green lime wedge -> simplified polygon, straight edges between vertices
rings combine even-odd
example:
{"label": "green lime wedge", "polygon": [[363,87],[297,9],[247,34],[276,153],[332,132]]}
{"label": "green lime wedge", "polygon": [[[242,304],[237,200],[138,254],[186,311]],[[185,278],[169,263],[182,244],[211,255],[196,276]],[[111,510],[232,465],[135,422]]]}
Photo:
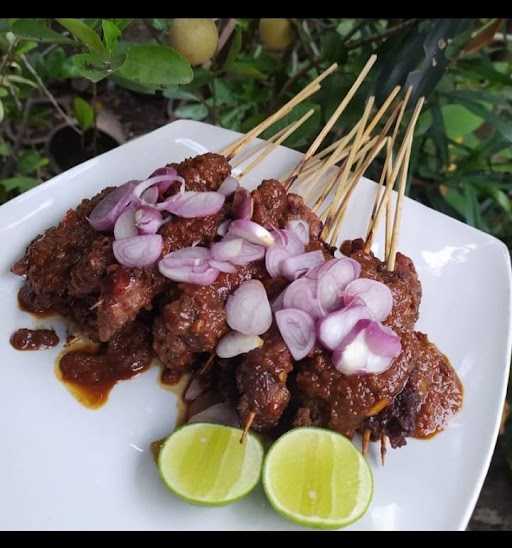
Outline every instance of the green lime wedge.
{"label": "green lime wedge", "polygon": [[305,526],[328,529],[336,529],[346,526],[360,518],[367,510],[373,494],[373,478],[370,468],[362,455],[346,437],[332,431],[316,428],[298,428],[290,431],[277,440],[268,453],[263,468],[263,485],[268,498],[275,510],[288,519]]}
{"label": "green lime wedge", "polygon": [[256,485],[260,478],[264,451],[260,442],[253,434],[248,434],[243,444],[240,443],[242,430],[215,424],[195,423],[183,427],[174,432],[162,445],[158,458],[158,467],[162,478],[167,487],[177,495],[191,503],[205,505],[223,505],[236,501],[249,493]]}

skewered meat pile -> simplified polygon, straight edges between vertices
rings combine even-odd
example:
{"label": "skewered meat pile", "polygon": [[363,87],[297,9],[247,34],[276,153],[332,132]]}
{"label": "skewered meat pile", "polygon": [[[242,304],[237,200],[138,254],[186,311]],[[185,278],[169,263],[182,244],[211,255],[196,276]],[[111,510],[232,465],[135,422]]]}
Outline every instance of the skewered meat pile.
{"label": "skewered meat pile", "polygon": [[[164,366],[162,381],[176,384],[184,373],[199,370],[207,360],[211,365],[201,378],[203,389],[213,391],[239,414],[240,423],[262,432],[276,433],[294,426],[313,425],[327,427],[351,437],[357,432],[369,432],[374,441],[388,435],[394,448],[403,445],[407,436],[426,437],[442,429],[448,418],[462,406],[462,386],[446,357],[422,334],[414,331],[421,300],[421,286],[412,261],[398,252],[394,271],[365,249],[363,240],[345,241],[338,253],[320,238],[322,222],[297,194],[288,193],[279,180],[265,180],[251,193],[239,189],[226,195],[224,203],[212,213],[195,216],[168,215],[160,221],[157,235],[161,236],[161,263],[142,266],[121,264],[115,255],[115,230],[95,230],[90,221],[91,214],[114,189],[108,188],[66,213],[61,223],[37,237],[11,271],[27,279],[18,296],[24,309],[39,313],[52,310],[72,321],[75,330],[100,344],[96,353],[71,352],[60,362],[64,380],[93,385],[128,377],[147,368],[155,355]],[[338,367],[331,352],[317,340],[299,358],[281,328],[278,302],[287,296],[292,283],[314,284],[312,272],[349,258],[358,278],[374,280],[387,288],[393,301],[380,329],[400,342],[400,349],[383,371],[350,373]],[[229,301],[250,279],[260,284],[277,314],[248,350],[212,360],[220,342],[231,333],[248,340],[233,328],[226,313]],[[224,156],[208,153],[156,171],[152,177],[164,176],[168,167],[176,169],[177,179],[157,193],[163,201],[216,193],[228,179],[232,170]],[[306,261],[307,267],[276,272],[264,247],[248,239],[245,243],[258,253],[252,261],[233,263],[210,255],[227,230],[223,246],[245,238],[233,228],[244,205],[249,208],[241,219],[275,243],[279,237],[288,260]],[[182,273],[187,270],[204,281],[194,282]],[[299,244],[290,226],[303,230]],[[206,263],[193,253],[210,254]],[[297,298],[291,309],[303,306]],[[289,254],[290,244],[300,250]],[[330,311],[320,308],[319,317]],[[189,253],[183,261],[178,253]]]}

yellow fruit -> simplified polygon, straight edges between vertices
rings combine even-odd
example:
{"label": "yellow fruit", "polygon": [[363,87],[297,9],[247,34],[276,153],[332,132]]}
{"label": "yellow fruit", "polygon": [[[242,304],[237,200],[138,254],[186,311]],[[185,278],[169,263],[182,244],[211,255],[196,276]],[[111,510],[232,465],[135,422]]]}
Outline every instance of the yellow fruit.
{"label": "yellow fruit", "polygon": [[279,51],[285,49],[292,44],[294,37],[294,32],[291,24],[288,19],[276,18],[261,18],[259,24],[259,29],[260,37],[264,47],[269,50]]}
{"label": "yellow fruit", "polygon": [[210,60],[216,51],[218,43],[218,31],[214,21],[210,19],[178,18],[173,21],[169,31],[169,41],[170,45],[183,55],[192,65],[200,65]]}

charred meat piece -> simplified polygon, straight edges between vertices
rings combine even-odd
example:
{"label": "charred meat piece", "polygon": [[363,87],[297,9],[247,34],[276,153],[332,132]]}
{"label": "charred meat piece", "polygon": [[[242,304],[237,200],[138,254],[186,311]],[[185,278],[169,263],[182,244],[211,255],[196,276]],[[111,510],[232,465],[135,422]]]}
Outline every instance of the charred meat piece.
{"label": "charred meat piece", "polygon": [[163,254],[164,256],[173,251],[194,245],[207,245],[215,239],[217,235],[217,230],[219,226],[224,219],[224,211],[220,210],[217,214],[199,218],[186,219],[177,217],[162,226],[159,232],[163,238]]}
{"label": "charred meat piece", "polygon": [[418,318],[422,292],[421,284],[419,280],[412,260],[398,252],[394,271],[387,270],[385,263],[374,256],[372,252],[367,253],[363,252],[364,240],[358,239],[351,241],[345,241],[340,249],[343,254],[352,258],[361,264],[361,277],[373,279],[382,282],[391,290],[393,297],[393,308],[391,313],[384,323],[393,329],[404,330],[412,330]]}
{"label": "charred meat piece", "polygon": [[418,342],[413,358],[414,368],[404,389],[394,400],[392,406],[364,422],[362,429],[368,428],[371,432],[373,440],[379,439],[381,433],[386,434],[390,439],[392,447],[399,447],[406,444],[405,437],[427,438],[444,429],[449,418],[457,412],[462,405],[463,397],[462,385],[455,371],[447,358],[434,344],[430,342],[425,334],[415,333]]}
{"label": "charred meat piece", "polygon": [[101,282],[107,271],[108,267],[116,262],[112,250],[113,237],[105,235],[99,235],[91,244],[87,251],[75,265],[71,268],[69,281],[68,294],[73,297],[80,297],[94,293],[98,291]]}
{"label": "charred meat piece", "polygon": [[231,167],[228,161],[224,156],[214,153],[206,153],[185,160],[178,164],[168,164],[172,167],[176,168],[180,176],[184,177],[187,190],[196,191],[206,191],[204,190],[214,191],[218,189],[222,183],[231,173]]}
{"label": "charred meat piece", "polygon": [[288,194],[283,184],[276,180],[270,179],[262,182],[257,189],[252,192],[254,206],[253,221],[269,229],[276,228],[284,228],[287,222],[293,220],[301,219],[309,223],[310,230],[310,237],[313,241],[318,239],[322,230],[322,223],[316,214],[307,206],[306,206],[302,197],[292,193]]}
{"label": "charred meat piece", "polygon": [[143,322],[137,321],[131,323],[114,335],[109,343],[99,347],[97,354],[83,351],[73,351],[66,354],[60,361],[60,367],[64,380],[77,384],[90,386],[106,384],[110,384],[121,379],[127,379],[149,367],[153,357],[150,329]]}
{"label": "charred meat piece", "polygon": [[229,294],[233,291],[243,282],[252,278],[261,279],[267,275],[262,261],[238,268],[234,274],[221,273],[213,284],[209,286],[202,286],[190,284],[179,284],[180,293],[177,299],[173,300],[164,306],[159,317],[156,318],[154,325],[154,348],[160,359],[167,368],[176,371],[175,375],[166,372],[166,378],[179,380],[180,375],[193,363],[194,357],[201,353],[214,351],[220,338],[228,332],[229,328],[226,322],[225,303]]}
{"label": "charred meat piece", "polygon": [[91,199],[83,200],[77,209],[68,211],[59,225],[49,229],[43,234],[39,236],[27,247],[24,257],[12,267],[12,271],[19,275],[26,275],[27,283],[36,297],[40,307],[49,309],[54,308],[62,308],[67,296],[70,280],[70,271],[87,253],[98,234],[91,226],[86,218],[99,201],[113,189],[107,188]]}
{"label": "charred meat piece", "polygon": [[286,385],[288,375],[293,369],[293,358],[277,329],[274,325],[263,337],[264,343],[261,347],[250,351],[238,368],[236,374],[237,384],[240,396],[237,408],[242,424],[246,422],[251,413],[256,413],[251,428],[257,431],[262,431],[274,428],[278,423],[290,400],[290,392]]}
{"label": "charred meat piece", "polygon": [[113,265],[109,270],[107,277],[103,280],[101,292],[97,308],[98,336],[100,341],[108,341],[113,335],[117,331],[125,325],[135,319],[139,312],[143,309],[150,309],[154,298],[169,284],[168,280],[162,276],[153,268],[130,268],[119,265]]}
{"label": "charred meat piece", "polygon": [[413,358],[419,341],[413,332],[405,331],[401,333],[402,351],[388,370],[381,374],[347,375],[339,372],[332,363],[329,353],[320,347],[315,348],[311,355],[299,363],[296,383],[300,400],[306,404],[302,407],[308,407],[307,403],[312,400],[318,407],[323,409],[325,426],[350,437],[366,418],[378,413],[391,404],[396,395],[402,391],[414,366]]}

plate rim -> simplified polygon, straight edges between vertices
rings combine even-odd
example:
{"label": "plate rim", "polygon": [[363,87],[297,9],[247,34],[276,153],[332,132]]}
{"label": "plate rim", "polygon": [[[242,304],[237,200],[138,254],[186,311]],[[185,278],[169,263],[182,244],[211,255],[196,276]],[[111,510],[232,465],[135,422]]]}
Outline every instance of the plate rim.
{"label": "plate rim", "polygon": [[[41,193],[49,187],[57,186],[61,179],[65,179],[91,167],[98,162],[104,162],[108,156],[130,148],[134,143],[143,141],[149,136],[159,132],[164,133],[169,126],[182,126],[192,128],[193,132],[197,134],[199,129],[205,126],[230,133],[234,140],[244,134],[208,123],[193,120],[179,119],[168,123],[147,133],[138,136],[123,144],[73,167],[39,184],[35,187],[12,199],[0,206],[0,216],[9,210],[15,210],[21,202]],[[508,312],[509,328],[512,316],[512,276],[511,255],[509,249],[503,241],[493,235],[478,229],[407,196],[406,201],[412,201],[422,207],[463,226],[466,231],[471,232],[476,231],[480,237],[492,242],[504,263],[508,292]],[[484,464],[474,485],[471,499],[467,502],[465,511],[461,516],[457,529],[462,530],[466,529],[476,506],[494,454],[498,438],[501,419],[501,415],[495,417],[494,431],[491,437],[494,442],[487,453]],[[509,329],[506,344],[507,363],[505,364],[499,397],[500,407],[503,407],[506,397],[508,381],[510,375],[512,351],[512,329]],[[291,148],[280,145],[279,147],[298,154],[304,154]]]}

